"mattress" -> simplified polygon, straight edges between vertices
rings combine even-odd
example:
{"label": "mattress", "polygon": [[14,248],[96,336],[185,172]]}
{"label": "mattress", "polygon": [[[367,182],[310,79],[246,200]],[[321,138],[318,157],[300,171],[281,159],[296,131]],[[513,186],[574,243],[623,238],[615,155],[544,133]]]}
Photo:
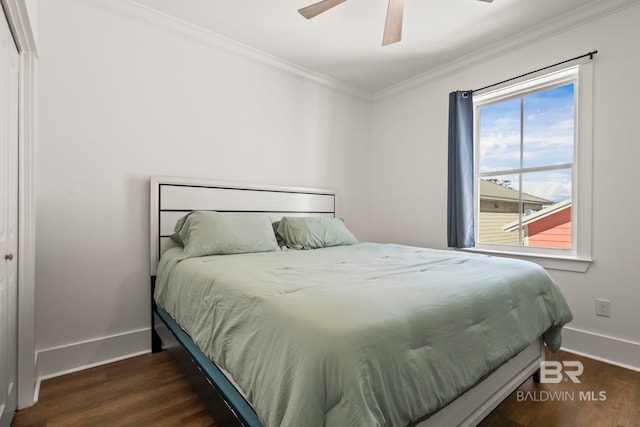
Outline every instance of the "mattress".
{"label": "mattress", "polygon": [[247,396],[264,426],[404,426],[417,423],[455,399],[541,336],[553,351],[560,347],[562,326],[571,320],[571,313],[561,293],[544,269],[533,263],[490,256],[385,244],[363,243],[355,245],[309,250],[210,256],[180,260],[181,248],[172,248],[160,259],[154,296],[157,304],[168,312],[212,361],[230,374]]}

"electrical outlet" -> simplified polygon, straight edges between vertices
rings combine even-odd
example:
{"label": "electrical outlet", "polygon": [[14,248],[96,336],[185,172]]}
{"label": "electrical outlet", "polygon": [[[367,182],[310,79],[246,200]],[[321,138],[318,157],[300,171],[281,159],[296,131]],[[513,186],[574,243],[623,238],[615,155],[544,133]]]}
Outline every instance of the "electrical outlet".
{"label": "electrical outlet", "polygon": [[595,314],[598,316],[611,317],[611,302],[608,300],[600,299],[596,299],[595,302]]}

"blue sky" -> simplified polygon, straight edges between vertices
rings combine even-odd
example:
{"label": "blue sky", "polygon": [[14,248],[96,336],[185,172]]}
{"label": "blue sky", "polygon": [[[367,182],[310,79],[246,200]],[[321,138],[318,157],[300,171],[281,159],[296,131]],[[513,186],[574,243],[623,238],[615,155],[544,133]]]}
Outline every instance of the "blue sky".
{"label": "blue sky", "polygon": [[[570,84],[524,96],[524,115],[523,167],[534,167],[573,163],[574,143],[574,84]],[[484,107],[480,110],[480,138],[479,147],[480,173],[520,168],[520,97]],[[522,184],[524,192],[558,202],[571,196],[571,171],[566,169],[554,171],[524,174]],[[517,189],[517,179],[512,187]]]}

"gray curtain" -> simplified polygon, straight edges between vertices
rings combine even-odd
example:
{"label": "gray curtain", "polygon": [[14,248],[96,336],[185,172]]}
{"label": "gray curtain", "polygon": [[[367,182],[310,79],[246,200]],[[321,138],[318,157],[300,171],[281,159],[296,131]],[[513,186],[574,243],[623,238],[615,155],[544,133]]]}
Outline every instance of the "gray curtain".
{"label": "gray curtain", "polygon": [[457,91],[449,94],[449,122],[448,147],[448,246],[455,248],[473,247],[475,243],[474,238],[474,211],[473,188],[474,166],[473,141],[473,110],[472,91]]}

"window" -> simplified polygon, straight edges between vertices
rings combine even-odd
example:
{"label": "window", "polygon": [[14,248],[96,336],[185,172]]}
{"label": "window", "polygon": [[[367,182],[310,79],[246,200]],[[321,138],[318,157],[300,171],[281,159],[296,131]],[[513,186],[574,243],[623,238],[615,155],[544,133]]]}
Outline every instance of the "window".
{"label": "window", "polygon": [[536,256],[589,260],[590,256],[590,203],[591,133],[586,121],[590,124],[591,91],[585,81],[590,81],[590,66],[585,73],[582,67],[577,66],[543,75],[486,93],[474,96],[475,150],[475,173],[474,180],[476,249]]}

